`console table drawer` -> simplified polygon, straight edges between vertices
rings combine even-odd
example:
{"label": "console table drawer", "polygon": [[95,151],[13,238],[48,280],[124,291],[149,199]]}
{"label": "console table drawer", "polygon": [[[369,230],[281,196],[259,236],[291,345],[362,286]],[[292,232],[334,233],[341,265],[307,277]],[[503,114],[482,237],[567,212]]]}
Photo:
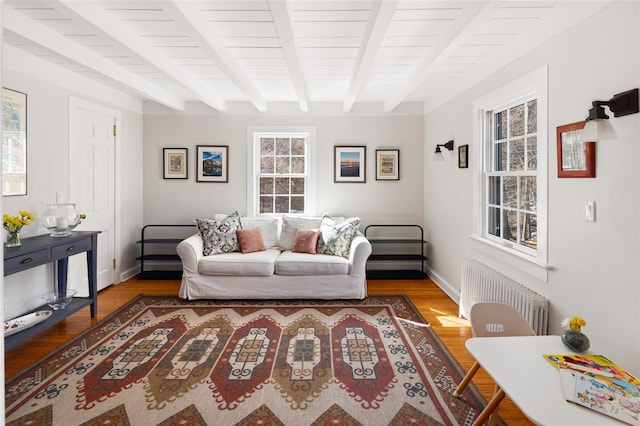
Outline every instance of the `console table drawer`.
{"label": "console table drawer", "polygon": [[84,252],[90,249],[90,240],[85,239],[70,243],[60,245],[52,247],[52,254],[53,260],[55,260],[68,257],[74,254]]}
{"label": "console table drawer", "polygon": [[23,255],[10,258],[4,260],[4,266],[5,274],[12,273],[31,268],[39,265],[48,263],[50,261],[49,256],[49,252],[46,248],[28,253]]}

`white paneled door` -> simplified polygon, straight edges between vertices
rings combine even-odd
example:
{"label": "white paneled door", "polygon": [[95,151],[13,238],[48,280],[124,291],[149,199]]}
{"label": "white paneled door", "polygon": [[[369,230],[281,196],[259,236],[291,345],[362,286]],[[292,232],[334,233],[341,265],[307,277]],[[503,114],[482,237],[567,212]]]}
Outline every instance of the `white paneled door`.
{"label": "white paneled door", "polygon": [[[99,231],[98,240],[97,284],[99,291],[115,282],[115,166],[117,124],[120,120],[119,113],[87,102],[71,98],[69,105],[69,117],[70,121],[69,134],[70,141],[69,148],[69,177],[70,181],[69,201],[75,203],[79,212],[87,216],[75,230]],[[69,286],[78,290],[78,296],[88,295],[88,289],[86,267],[86,256],[76,255],[69,259]]]}

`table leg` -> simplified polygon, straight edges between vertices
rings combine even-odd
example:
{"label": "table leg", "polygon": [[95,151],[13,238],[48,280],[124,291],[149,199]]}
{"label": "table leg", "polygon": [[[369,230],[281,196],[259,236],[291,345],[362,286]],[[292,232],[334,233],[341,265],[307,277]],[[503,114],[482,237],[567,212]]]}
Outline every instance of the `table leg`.
{"label": "table leg", "polygon": [[453,394],[453,396],[458,397],[462,396],[461,395],[461,394],[473,377],[480,367],[480,364],[476,361],[466,374],[465,376],[456,389]]}
{"label": "table leg", "polygon": [[505,395],[504,391],[500,388],[494,395],[487,405],[484,409],[475,420],[471,426],[479,426],[483,424],[495,410],[503,399],[504,399]]}
{"label": "table leg", "polygon": [[87,260],[87,270],[89,290],[89,296],[92,300],[92,303],[90,305],[90,309],[91,317],[95,318],[97,314],[97,235],[93,235],[91,238],[92,243],[91,245],[91,249],[86,252]]}
{"label": "table leg", "polygon": [[57,285],[59,293],[64,293],[67,288],[68,266],[68,258],[64,258],[57,261]]}

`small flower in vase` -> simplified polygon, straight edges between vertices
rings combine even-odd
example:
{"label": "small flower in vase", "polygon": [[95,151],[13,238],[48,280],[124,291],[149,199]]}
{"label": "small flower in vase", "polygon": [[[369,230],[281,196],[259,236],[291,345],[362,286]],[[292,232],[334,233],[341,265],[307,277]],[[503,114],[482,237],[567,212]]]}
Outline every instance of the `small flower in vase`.
{"label": "small flower in vase", "polygon": [[576,316],[572,318],[566,318],[561,322],[562,327],[567,328],[562,334],[561,338],[563,343],[569,348],[577,352],[584,352],[590,348],[590,342],[588,337],[581,332],[581,327],[586,326],[586,322],[583,318]]}
{"label": "small flower in vase", "polygon": [[566,318],[562,321],[561,325],[564,327],[568,327],[575,332],[580,332],[582,326],[586,326],[586,322],[583,318],[576,316],[575,315],[572,319]]}
{"label": "small flower in vase", "polygon": [[27,211],[19,211],[19,216],[13,216],[6,214],[3,215],[3,228],[7,231],[6,242],[6,247],[13,247],[20,246],[21,244],[20,232],[23,226],[28,225],[36,219],[33,214]]}

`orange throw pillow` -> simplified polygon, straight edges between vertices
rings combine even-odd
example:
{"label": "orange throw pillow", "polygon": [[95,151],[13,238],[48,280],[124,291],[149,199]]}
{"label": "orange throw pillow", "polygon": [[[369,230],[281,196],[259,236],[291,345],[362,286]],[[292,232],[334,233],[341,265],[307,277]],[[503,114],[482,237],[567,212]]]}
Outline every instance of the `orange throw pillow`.
{"label": "orange throw pillow", "polygon": [[254,229],[240,229],[236,230],[237,237],[240,247],[241,253],[248,253],[266,250],[261,233],[259,227]]}
{"label": "orange throw pillow", "polygon": [[292,249],[293,252],[316,254],[316,247],[318,238],[320,233],[320,229],[303,229],[297,228],[294,243]]}

